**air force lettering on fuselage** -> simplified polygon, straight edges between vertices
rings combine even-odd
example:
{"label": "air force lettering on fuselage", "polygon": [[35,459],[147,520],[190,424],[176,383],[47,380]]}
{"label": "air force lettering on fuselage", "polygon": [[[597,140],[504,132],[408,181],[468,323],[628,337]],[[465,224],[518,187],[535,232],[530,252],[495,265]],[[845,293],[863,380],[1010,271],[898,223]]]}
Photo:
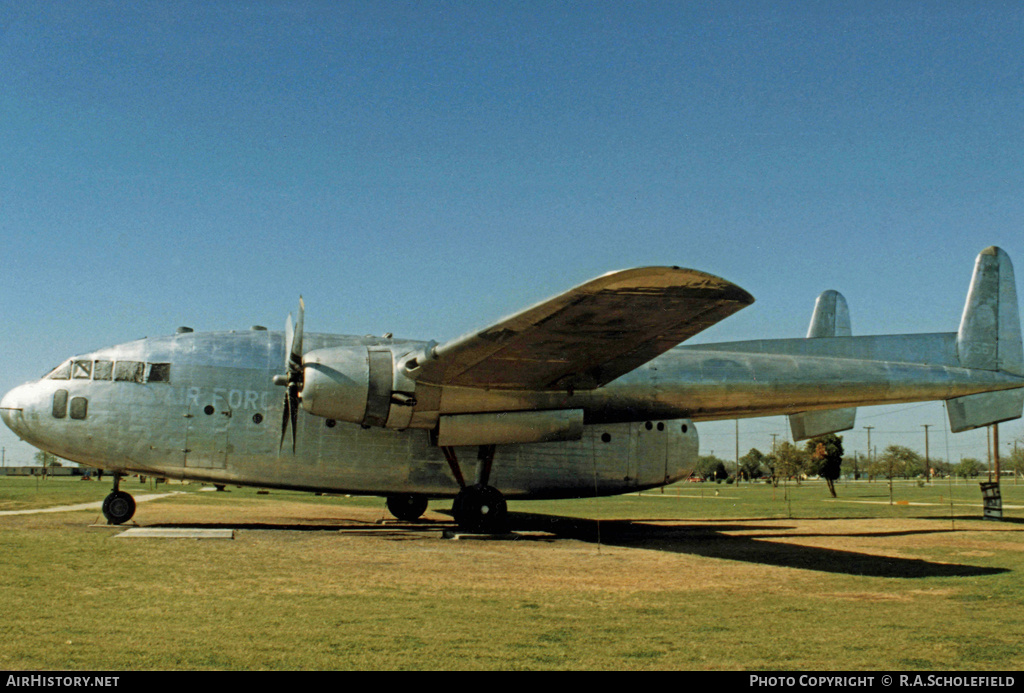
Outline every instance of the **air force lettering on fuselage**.
{"label": "air force lettering on fuselage", "polygon": [[246,411],[263,412],[270,408],[269,391],[244,390],[220,388],[214,388],[209,392],[204,392],[204,388],[190,387],[185,393],[184,404],[198,408],[203,404],[208,403],[216,409],[220,407],[232,411]]}
{"label": "air force lettering on fuselage", "polygon": [[494,531],[505,523],[505,498],[544,498],[615,494],[670,484],[691,474],[699,449],[694,421],[787,414],[796,440],[853,428],[857,406],[946,399],[953,432],[1020,417],[1024,401],[1024,360],[1012,264],[1002,249],[988,248],[978,256],[958,332],[923,335],[853,336],[845,300],[834,290],[820,295],[806,338],[688,346],[677,345],[754,301],[744,290],[715,276],[675,267],[648,267],[607,274],[480,330],[445,343],[304,333],[304,303],[293,325],[290,315],[283,333],[257,328],[244,332],[196,333],[189,330],[112,347],[70,359],[43,378],[10,391],[0,403],[0,416],[22,439],[63,458],[115,471],[115,488],[103,506],[109,521],[120,524],[133,516],[134,500],[118,488],[118,474],[130,472],[222,483],[387,496],[389,509],[403,520],[420,517],[430,498],[452,498],[454,519],[465,529]]}

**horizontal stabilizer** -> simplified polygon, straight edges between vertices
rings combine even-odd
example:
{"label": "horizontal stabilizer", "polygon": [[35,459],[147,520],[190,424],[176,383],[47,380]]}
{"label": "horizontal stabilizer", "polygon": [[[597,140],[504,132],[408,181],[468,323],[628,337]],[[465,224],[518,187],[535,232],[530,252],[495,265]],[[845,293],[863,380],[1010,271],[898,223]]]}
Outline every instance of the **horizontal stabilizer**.
{"label": "horizontal stabilizer", "polygon": [[855,424],[856,408],[843,408],[845,409],[803,412],[788,416],[794,441],[800,441],[828,434],[852,429]]}
{"label": "horizontal stabilizer", "polygon": [[1018,389],[976,394],[947,400],[947,410],[951,431],[956,433],[1019,418],[1024,414],[1024,389]]}
{"label": "horizontal stabilizer", "polygon": [[[847,303],[842,294],[831,289],[822,293],[817,299],[806,338],[845,337],[852,336],[851,322]],[[794,442],[851,429],[855,426],[856,408],[843,408],[845,409],[803,412],[788,416]]]}

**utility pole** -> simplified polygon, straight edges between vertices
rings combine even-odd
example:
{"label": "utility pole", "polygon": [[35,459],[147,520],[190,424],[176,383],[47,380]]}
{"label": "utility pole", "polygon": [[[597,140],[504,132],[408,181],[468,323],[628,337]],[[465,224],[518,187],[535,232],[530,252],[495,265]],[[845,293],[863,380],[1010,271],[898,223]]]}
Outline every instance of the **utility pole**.
{"label": "utility pole", "polygon": [[930,482],[931,478],[929,447],[929,443],[928,430],[931,424],[924,424],[922,425],[925,430],[925,480]]}
{"label": "utility pole", "polygon": [[738,418],[735,421],[735,449],[736,471],[736,483],[739,484],[741,476],[740,475],[739,452],[739,435]]}
{"label": "utility pole", "polygon": [[889,455],[888,484],[890,500],[890,505],[893,505],[893,465],[892,454]]}
{"label": "utility pole", "polygon": [[[984,506],[984,515],[985,519],[1001,520],[1003,518],[1000,485],[1000,472],[998,424],[993,424],[989,427],[991,431],[991,445],[990,452],[992,463],[989,474],[989,482],[981,484]],[[995,478],[993,482],[993,467]]]}
{"label": "utility pole", "polygon": [[874,426],[867,426],[863,427],[867,430],[867,437],[868,459],[868,464],[870,467],[872,457],[871,452],[871,431]]}
{"label": "utility pole", "polygon": [[991,425],[992,430],[993,446],[993,461],[995,473],[995,482],[1000,483],[1000,465],[999,450],[998,448],[999,444],[998,423]]}

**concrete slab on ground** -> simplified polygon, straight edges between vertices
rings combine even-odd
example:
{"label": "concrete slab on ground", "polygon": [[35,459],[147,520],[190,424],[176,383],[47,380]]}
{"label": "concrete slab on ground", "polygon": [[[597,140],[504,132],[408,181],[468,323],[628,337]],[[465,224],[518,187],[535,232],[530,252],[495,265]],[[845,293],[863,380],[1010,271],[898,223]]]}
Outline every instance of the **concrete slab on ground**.
{"label": "concrete slab on ground", "polygon": [[181,538],[204,539],[234,539],[234,530],[230,529],[177,528],[135,527],[118,534],[113,538]]}

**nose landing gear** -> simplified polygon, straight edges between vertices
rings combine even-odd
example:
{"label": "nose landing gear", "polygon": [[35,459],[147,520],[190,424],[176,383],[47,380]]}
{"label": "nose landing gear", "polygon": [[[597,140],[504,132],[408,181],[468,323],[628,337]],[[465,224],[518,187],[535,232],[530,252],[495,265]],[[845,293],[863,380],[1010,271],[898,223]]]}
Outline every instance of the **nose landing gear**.
{"label": "nose landing gear", "polygon": [[133,517],[136,507],[134,499],[130,494],[119,490],[120,474],[115,473],[113,490],[104,500],[102,506],[102,511],[109,524],[116,525],[120,525],[129,520]]}
{"label": "nose landing gear", "polygon": [[413,522],[419,519],[426,510],[428,505],[428,501],[427,497],[414,494],[405,494],[386,497],[386,507],[397,519],[409,522]]}

